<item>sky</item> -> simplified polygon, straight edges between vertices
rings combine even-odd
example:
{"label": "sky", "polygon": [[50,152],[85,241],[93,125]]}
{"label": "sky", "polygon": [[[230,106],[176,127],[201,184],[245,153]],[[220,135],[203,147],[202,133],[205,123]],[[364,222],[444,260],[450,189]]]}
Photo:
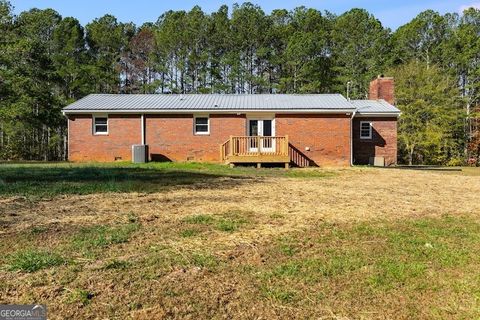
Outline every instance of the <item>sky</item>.
{"label": "sky", "polygon": [[[40,9],[53,8],[63,16],[72,16],[76,18],[84,25],[91,21],[108,13],[114,15],[121,22],[133,22],[139,26],[146,22],[155,22],[162,13],[169,10],[188,10],[197,4],[207,13],[215,11],[224,3],[230,7],[235,3],[240,3],[244,1],[226,0],[143,0],[83,0],[79,1],[61,0],[9,0],[15,8],[16,14],[35,7]],[[381,21],[383,25],[394,30],[412,19],[419,13],[427,9],[432,9],[443,14],[447,12],[460,12],[471,6],[480,8],[480,0],[381,0],[260,0],[250,2],[260,5],[266,13],[270,13],[273,9],[284,8],[289,10],[299,6],[311,7],[320,10],[327,10],[337,14],[340,14],[353,8],[362,8],[366,9]]]}

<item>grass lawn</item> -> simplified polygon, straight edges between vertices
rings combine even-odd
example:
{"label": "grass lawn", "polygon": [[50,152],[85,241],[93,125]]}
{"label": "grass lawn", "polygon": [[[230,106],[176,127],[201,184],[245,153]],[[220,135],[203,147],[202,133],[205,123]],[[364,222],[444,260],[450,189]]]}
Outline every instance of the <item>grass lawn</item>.
{"label": "grass lawn", "polygon": [[123,162],[106,164],[99,163],[93,164],[46,163],[14,164],[0,164],[0,195],[19,195],[34,198],[43,198],[69,194],[87,194],[111,192],[142,192],[149,193],[165,191],[173,187],[203,184],[213,188],[217,187],[218,183],[227,180],[232,183],[240,183],[245,180],[268,177],[317,178],[336,174],[331,170],[286,170],[279,168],[271,168],[267,170],[258,170],[252,167],[238,167],[233,170],[227,166],[202,163],[160,163],[134,164]]}
{"label": "grass lawn", "polygon": [[338,169],[256,169],[247,167],[233,168],[218,165],[157,163],[134,165],[125,163],[107,164],[0,164],[0,302],[5,303],[45,303],[51,319],[72,318],[191,318],[287,319],[296,318],[353,319],[435,319],[439,318],[480,319],[480,169],[470,168],[460,171],[428,171],[397,169],[352,168]]}

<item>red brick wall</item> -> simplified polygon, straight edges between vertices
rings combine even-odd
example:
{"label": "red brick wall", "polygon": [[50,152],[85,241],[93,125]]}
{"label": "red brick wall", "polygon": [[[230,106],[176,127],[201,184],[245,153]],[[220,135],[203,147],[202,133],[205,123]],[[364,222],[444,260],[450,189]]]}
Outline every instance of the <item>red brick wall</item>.
{"label": "red brick wall", "polygon": [[[246,116],[233,114],[210,114],[210,135],[193,135],[193,115],[145,115],[146,142],[149,146],[150,159],[155,160],[161,160],[184,161],[188,160],[203,161],[219,161],[220,145],[228,139],[230,135],[246,135]],[[350,117],[345,115],[277,114],[275,119],[276,135],[289,135],[289,141],[299,152],[318,165],[348,165],[350,160]],[[109,115],[109,135],[92,135],[92,116],[86,115],[70,116],[69,127],[69,160],[74,161],[113,161],[116,157],[120,157],[124,160],[131,160],[131,145],[141,143],[141,124],[139,115]],[[310,150],[306,151],[307,146]]]}
{"label": "red brick wall", "polygon": [[[277,114],[275,119],[276,125],[276,135],[282,136],[288,134],[290,144],[312,161],[317,165],[322,166],[326,165],[343,166],[348,166],[350,163],[350,131],[351,117],[344,115],[294,114]],[[310,150],[308,151],[304,150],[307,146]]]}
{"label": "red brick wall", "polygon": [[[353,150],[354,164],[369,164],[369,158],[374,156],[385,157],[385,162],[387,166],[397,164],[397,118],[355,118],[353,125]],[[373,126],[372,133],[372,139],[360,139],[360,121],[371,121]]]}
{"label": "red brick wall", "polygon": [[109,135],[93,135],[92,123],[93,119],[91,115],[69,115],[69,139],[68,144],[69,148],[68,152],[70,161],[94,161],[105,162],[114,161],[116,157],[121,157],[122,160],[131,160],[131,144],[141,144],[141,124],[139,115],[109,115],[108,122]]}
{"label": "red brick wall", "polygon": [[184,161],[188,160],[203,161],[220,161],[220,145],[229,139],[230,135],[246,135],[246,124],[245,115],[226,114],[222,115],[218,114],[210,114],[210,135],[194,135],[193,130],[193,115],[146,115],[146,142],[149,146],[151,160],[161,160]]}

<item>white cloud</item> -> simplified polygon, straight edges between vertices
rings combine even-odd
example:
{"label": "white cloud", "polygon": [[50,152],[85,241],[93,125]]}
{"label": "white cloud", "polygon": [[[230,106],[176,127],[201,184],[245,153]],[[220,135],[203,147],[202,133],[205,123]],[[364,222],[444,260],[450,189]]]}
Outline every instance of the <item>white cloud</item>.
{"label": "white cloud", "polygon": [[462,13],[466,10],[470,8],[472,8],[479,9],[480,11],[480,2],[475,2],[477,3],[473,3],[468,5],[462,5],[459,10],[460,13]]}

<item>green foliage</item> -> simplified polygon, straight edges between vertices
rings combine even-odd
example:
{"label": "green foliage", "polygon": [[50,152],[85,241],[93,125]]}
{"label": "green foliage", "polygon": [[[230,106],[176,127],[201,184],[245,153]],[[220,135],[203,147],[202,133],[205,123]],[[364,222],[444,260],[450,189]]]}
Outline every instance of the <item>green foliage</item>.
{"label": "green foliage", "polygon": [[335,19],[334,26],[332,31],[331,40],[333,44],[332,52],[334,60],[332,66],[332,68],[337,75],[334,80],[335,85],[332,91],[342,93],[346,93],[346,86],[347,82],[351,82],[350,98],[360,99],[364,99],[368,91],[368,87],[369,83],[375,76],[384,72],[390,49],[390,34],[389,30],[384,28],[379,20],[365,10],[361,9],[352,9]]}
{"label": "green foliage", "polygon": [[328,17],[324,17],[318,10],[301,7],[294,10],[290,15],[291,22],[283,36],[286,46],[283,54],[285,63],[286,72],[281,76],[279,89],[284,92],[291,93],[325,93],[329,89],[331,80],[331,63],[329,55],[330,50],[329,43],[329,34],[331,30],[332,21]]}
{"label": "green foliage", "polygon": [[446,164],[450,158],[458,158],[462,155],[465,145],[463,126],[464,113],[455,83],[453,78],[443,73],[441,69],[435,65],[429,65],[425,62],[413,61],[409,63],[396,68],[391,71],[396,80],[396,95],[398,106],[402,112],[399,124],[400,157],[410,164]]}
{"label": "green foliage", "polygon": [[442,46],[447,42],[448,22],[446,16],[441,16],[439,13],[432,10],[428,10],[421,13],[410,22],[400,28],[394,33],[393,38],[394,49],[395,53],[394,58],[405,64],[412,60],[421,61],[425,62],[428,66],[433,63],[441,63],[442,59]]}
{"label": "green foliage", "polygon": [[62,104],[70,103],[88,94],[93,89],[88,78],[88,68],[89,58],[87,52],[85,38],[84,29],[75,18],[68,17],[60,21],[57,27],[54,31],[52,40],[54,48],[54,52],[52,55],[53,64],[59,81],[58,86],[62,93]]}
{"label": "green foliage", "polygon": [[448,166],[464,166],[466,164],[464,159],[459,157],[454,157],[450,159],[449,159],[447,163],[445,164]]}
{"label": "green foliage", "polygon": [[109,93],[118,93],[120,88],[120,77],[117,68],[121,53],[125,48],[129,40],[130,25],[126,24],[118,23],[116,18],[111,15],[106,15],[86,25],[86,39],[93,61],[91,75],[94,79],[96,92]]}

